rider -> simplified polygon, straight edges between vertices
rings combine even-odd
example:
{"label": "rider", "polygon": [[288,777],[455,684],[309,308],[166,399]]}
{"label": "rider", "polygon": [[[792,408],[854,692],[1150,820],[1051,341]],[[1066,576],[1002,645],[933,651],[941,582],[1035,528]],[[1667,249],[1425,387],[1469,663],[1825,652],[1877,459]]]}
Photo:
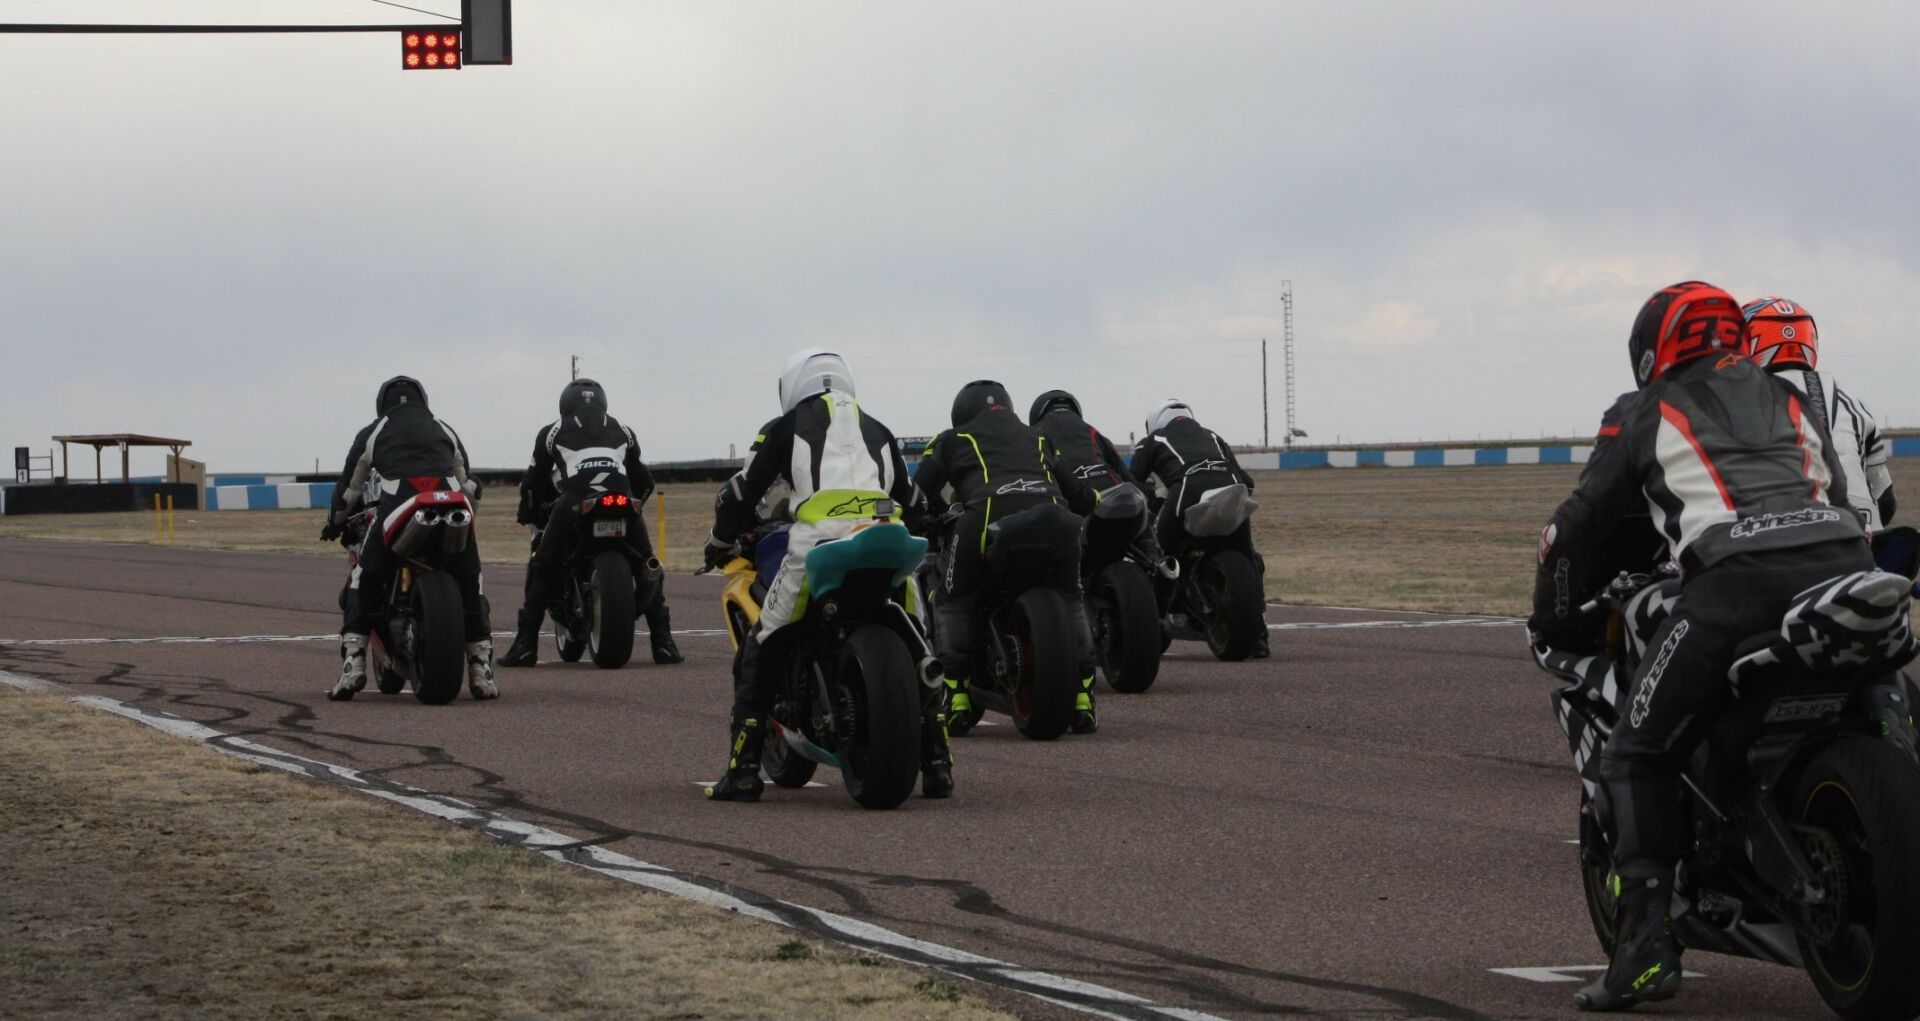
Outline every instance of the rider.
{"label": "rider", "polygon": [[1668,917],[1677,862],[1689,844],[1680,807],[1680,774],[1693,748],[1732,695],[1726,676],[1737,642],[1777,626],[1793,595],[1829,577],[1873,567],[1857,517],[1847,511],[1846,483],[1826,425],[1794,388],[1770,376],[1743,353],[1743,319],[1738,303],[1723,290],[1696,281],[1676,284],[1654,295],[1641,310],[1630,333],[1629,352],[1639,390],[1621,396],[1607,412],[1577,487],[1542,532],[1530,630],[1536,646],[1570,648],[1590,642],[1578,606],[1618,565],[1601,562],[1619,524],[1642,509],[1650,513],[1682,573],[1678,595],[1635,670],[1631,701],[1601,755],[1599,807],[1612,826],[1617,937],[1608,971],[1575,995],[1582,1010],[1613,1010],[1673,996],[1680,984],[1680,952]]}
{"label": "rider", "polygon": [[1786,381],[1808,399],[1807,407],[1827,425],[1839,453],[1851,506],[1871,535],[1891,523],[1896,504],[1888,465],[1889,447],[1865,405],[1842,389],[1830,376],[1817,370],[1818,336],[1814,319],[1805,307],[1784,298],[1770,297],[1747,303],[1742,309],[1748,354],[1762,367]]}
{"label": "rider", "polygon": [[[564,386],[559,399],[560,418],[538,431],[532,456],[521,483],[517,522],[540,528],[527,568],[524,603],[518,614],[516,640],[499,662],[504,667],[531,667],[537,663],[539,629],[577,535],[580,504],[593,492],[628,493],[636,510],[655,490],[652,475],[640,458],[640,447],[632,430],[607,413],[605,389],[593,379],[577,379]],[[683,658],[674,642],[664,588],[655,572],[636,572],[636,588],[648,626],[653,659],[659,664],[678,663]],[[642,520],[625,537],[640,564],[652,562],[654,553]]]}
{"label": "rider", "polygon": [[[1070,474],[1056,474],[1050,469],[1058,456],[1044,435],[1020,421],[1004,386],[992,380],[968,382],[957,394],[951,413],[952,428],[930,440],[916,468],[913,481],[919,505],[930,519],[949,509],[942,490],[951,485],[953,501],[965,509],[943,546],[944,593],[933,605],[939,619],[939,657],[945,670],[951,713],[970,711],[973,597],[984,579],[986,527],[1013,514],[1049,502],[1090,507],[1095,500],[1087,484]],[[1094,676],[1091,638],[1077,576],[1059,581],[1075,595],[1068,602],[1075,628],[1080,686],[1075,702],[1074,733],[1090,733],[1098,729],[1092,690]]]}
{"label": "rider", "polygon": [[[376,398],[376,419],[355,435],[333,495],[329,517],[319,538],[330,542],[344,533],[350,517],[376,489],[375,507],[382,510],[402,503],[423,482],[432,488],[459,489],[477,502],[480,485],[469,477],[467,452],[456,433],[429,410],[423,384],[409,376],[396,376],[380,385]],[[327,698],[347,701],[366,684],[366,647],[373,622],[382,609],[395,565],[377,514],[360,548],[358,561],[340,598],[343,612],[340,676]],[[470,541],[447,567],[459,585],[463,604],[469,691],[473,699],[495,699],[499,693],[494,676],[488,607],[481,590],[481,567],[476,543]]]}
{"label": "rider", "polygon": [[[1198,424],[1188,404],[1175,398],[1164,403],[1145,420],[1146,435],[1134,448],[1131,472],[1142,486],[1150,488],[1156,475],[1167,494],[1160,504],[1155,530],[1161,548],[1174,555],[1184,550],[1190,537],[1185,513],[1212,491],[1241,484],[1250,495],[1255,486],[1252,476],[1239,465],[1230,445],[1214,432]],[[1257,571],[1264,579],[1264,560],[1255,549],[1251,537],[1251,518],[1247,517],[1227,535],[1232,543],[1250,554]],[[1258,659],[1269,655],[1268,633],[1262,627],[1253,654]]]}
{"label": "rider", "polygon": [[[819,347],[796,352],[787,363],[777,386],[783,414],[761,430],[741,471],[724,485],[716,500],[714,527],[705,552],[708,566],[718,566],[734,556],[737,538],[756,526],[757,509],[768,492],[784,484],[793,519],[786,555],[766,593],[757,625],[742,645],[734,664],[734,699],[730,720],[731,748],[726,775],[705,793],[716,801],[755,801],[764,789],[759,770],[766,717],[774,702],[796,630],[790,628],[803,589],[807,552],[822,542],[845,537],[873,516],[874,500],[889,498],[903,511],[911,492],[897,441],[885,425],[859,408],[852,374],[842,356]],[[922,715],[922,793],[932,799],[951,795],[953,784],[944,721],[934,703]]]}

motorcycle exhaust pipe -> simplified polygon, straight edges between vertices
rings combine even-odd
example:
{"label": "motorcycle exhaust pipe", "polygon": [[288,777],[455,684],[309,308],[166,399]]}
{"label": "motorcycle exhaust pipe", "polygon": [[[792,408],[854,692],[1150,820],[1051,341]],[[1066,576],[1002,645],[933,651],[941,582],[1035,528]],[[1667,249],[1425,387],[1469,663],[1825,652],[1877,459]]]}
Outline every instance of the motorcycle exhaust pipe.
{"label": "motorcycle exhaust pipe", "polygon": [[944,684],[944,665],[936,657],[926,656],[919,661],[918,668],[920,680],[923,686],[930,689],[939,689]]}
{"label": "motorcycle exhaust pipe", "polygon": [[423,509],[415,512],[391,544],[392,551],[399,556],[410,556],[420,547],[437,523],[437,515]]}
{"label": "motorcycle exhaust pipe", "polygon": [[441,533],[441,546],[443,553],[456,554],[464,551],[471,537],[472,512],[464,508],[456,508],[440,517],[440,524],[444,526]]}
{"label": "motorcycle exhaust pipe", "polygon": [[1176,581],[1180,576],[1180,565],[1177,559],[1172,557],[1164,557],[1155,565],[1158,572],[1169,581]]}

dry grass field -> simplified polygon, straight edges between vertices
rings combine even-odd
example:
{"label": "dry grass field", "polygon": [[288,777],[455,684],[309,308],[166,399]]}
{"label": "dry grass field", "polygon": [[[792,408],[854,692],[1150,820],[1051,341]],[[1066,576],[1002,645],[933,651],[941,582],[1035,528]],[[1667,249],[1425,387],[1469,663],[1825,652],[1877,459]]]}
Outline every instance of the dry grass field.
{"label": "dry grass field", "polygon": [[[1255,540],[1266,559],[1268,597],[1281,602],[1522,615],[1528,606],[1538,531],[1578,478],[1578,466],[1509,466],[1503,467],[1336,469],[1258,472]],[[340,555],[338,548],[316,541],[323,511],[175,512],[175,544]],[[692,571],[700,565],[716,484],[664,485],[645,510],[647,525],[658,544],[661,507],[665,509],[664,561],[670,571]],[[154,516],[143,513],[0,517],[0,536],[155,543]],[[527,530],[512,523],[516,495],[510,487],[491,487],[479,507],[482,559],[494,563],[523,561],[527,553]],[[1908,515],[1920,506],[1920,464],[1911,472],[1895,461],[1896,487]]]}
{"label": "dry grass field", "polygon": [[787,930],[626,886],[369,798],[301,781],[60,698],[0,687],[0,819],[0,919],[0,1016],[43,1018],[540,1018],[1005,1018],[942,977],[795,937]]}

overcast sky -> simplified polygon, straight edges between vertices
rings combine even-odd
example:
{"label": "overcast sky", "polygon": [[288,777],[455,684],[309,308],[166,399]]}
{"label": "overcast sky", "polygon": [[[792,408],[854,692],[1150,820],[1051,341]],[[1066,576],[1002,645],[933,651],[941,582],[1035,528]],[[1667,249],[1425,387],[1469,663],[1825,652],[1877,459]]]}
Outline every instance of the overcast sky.
{"label": "overcast sky", "polygon": [[[1821,323],[1823,363],[1891,425],[1920,425],[1920,4],[1068,2],[518,0],[514,66],[403,73],[397,35],[115,36],[0,35],[0,443],[45,448],[54,433],[133,431],[188,438],[215,471],[335,469],[388,374],[415,374],[481,466],[520,466],[578,355],[654,460],[724,455],[775,412],[775,379],[788,352],[820,343],[848,355],[864,407],[904,436],[938,431],[962,382],[998,377],[1023,406],[1044,388],[1074,389],[1094,424],[1123,440],[1169,395],[1237,443],[1261,441],[1259,340],[1271,340],[1272,436],[1283,433],[1281,281],[1296,294],[1298,424],[1317,442],[1584,435],[1630,379],[1624,341],[1638,304],[1664,284],[1698,276],[1747,298],[1779,293],[1808,305]],[[0,21],[428,20],[366,0],[207,1],[0,0]],[[458,0],[408,0],[453,14]]]}

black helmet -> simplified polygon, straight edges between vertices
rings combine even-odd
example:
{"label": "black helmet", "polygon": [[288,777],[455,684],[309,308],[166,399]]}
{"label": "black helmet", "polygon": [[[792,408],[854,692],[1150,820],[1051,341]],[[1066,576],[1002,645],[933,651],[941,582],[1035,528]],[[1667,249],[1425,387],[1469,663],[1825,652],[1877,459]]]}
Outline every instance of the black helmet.
{"label": "black helmet", "polygon": [[570,417],[575,415],[587,406],[597,406],[604,415],[607,409],[604,389],[597,382],[589,378],[580,378],[572,381],[564,387],[559,399],[559,412],[562,417]]}
{"label": "black helmet", "polygon": [[1028,425],[1037,426],[1041,418],[1055,410],[1066,410],[1077,416],[1082,415],[1080,404],[1072,394],[1063,390],[1051,390],[1040,395],[1031,406]]}
{"label": "black helmet", "polygon": [[1012,402],[1005,387],[997,381],[977,380],[967,384],[960,389],[952,406],[951,419],[952,425],[957,428],[985,411],[995,407],[1010,411]]}
{"label": "black helmet", "polygon": [[417,380],[411,377],[402,375],[393,377],[382,384],[377,392],[376,403],[376,414],[384,417],[396,406],[402,403],[411,402],[426,406],[427,400],[423,385]]}
{"label": "black helmet", "polygon": [[1701,281],[1687,281],[1670,286],[1650,297],[1636,317],[1629,339],[1629,352],[1637,386],[1643,389],[1675,365],[1719,351],[1744,353],[1745,320],[1739,303],[1724,290]]}

